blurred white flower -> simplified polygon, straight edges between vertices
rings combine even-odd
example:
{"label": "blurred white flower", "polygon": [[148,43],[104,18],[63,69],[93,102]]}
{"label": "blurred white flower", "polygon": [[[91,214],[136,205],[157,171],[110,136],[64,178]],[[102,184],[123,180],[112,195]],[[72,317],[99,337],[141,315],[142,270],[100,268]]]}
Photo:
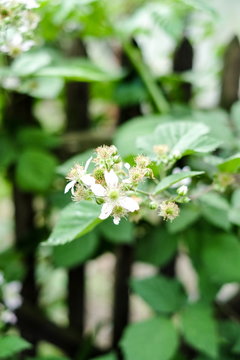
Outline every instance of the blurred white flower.
{"label": "blurred white flower", "polygon": [[[176,183],[171,186],[173,188],[177,188],[183,185],[187,186],[191,184],[191,178],[186,178]],[[182,169],[178,167],[174,168],[172,172],[173,174],[189,171],[191,171],[191,168],[188,166],[184,166]]]}
{"label": "blurred white flower", "polygon": [[1,319],[4,323],[15,324],[17,322],[17,318],[15,314],[12,311],[8,310],[4,310],[0,315],[0,321]]}
{"label": "blurred white flower", "polygon": [[3,300],[8,309],[13,310],[14,310],[21,306],[22,302],[22,299],[20,293],[22,287],[21,283],[17,281],[13,281],[13,282],[8,283],[3,286]]}

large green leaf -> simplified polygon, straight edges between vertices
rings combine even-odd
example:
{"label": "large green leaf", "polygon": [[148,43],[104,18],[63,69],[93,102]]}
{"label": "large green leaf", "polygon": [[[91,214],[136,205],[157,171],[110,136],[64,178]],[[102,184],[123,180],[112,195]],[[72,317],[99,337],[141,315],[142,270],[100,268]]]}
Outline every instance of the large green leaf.
{"label": "large green leaf", "polygon": [[53,229],[53,230],[45,245],[59,245],[64,244],[80,237],[86,234],[94,228],[100,221],[98,217],[100,213],[100,209],[98,205],[87,201],[82,201],[78,203],[72,203],[65,207],[62,211],[59,218],[57,223]]}
{"label": "large green leaf", "polygon": [[98,243],[98,238],[96,232],[92,231],[91,233],[88,233],[80,238],[65,244],[64,245],[54,246],[52,256],[54,264],[58,267],[65,267],[69,268],[80,264],[84,262],[91,257],[94,253],[97,247]]}
{"label": "large green leaf", "polygon": [[53,148],[59,145],[60,141],[59,138],[54,135],[50,134],[43,130],[39,128],[35,127],[25,127],[21,129],[20,129],[18,133],[17,134],[17,143],[23,147],[40,148],[40,149],[45,148]]}
{"label": "large green leaf", "polygon": [[239,172],[240,168],[240,153],[238,153],[228,158],[223,160],[218,166],[218,167],[222,172],[226,172],[233,173]]}
{"label": "large green leaf", "polygon": [[170,360],[175,353],[177,349],[178,343],[178,338],[177,333],[173,325],[170,320],[163,318],[154,318],[149,320],[131,325],[127,328],[121,341],[120,345],[122,348],[125,355],[126,360]]}
{"label": "large green leaf", "polygon": [[237,225],[240,226],[240,215],[239,217],[240,211],[240,189],[237,189],[233,192],[231,202],[231,207],[229,213],[229,219],[232,223]]}
{"label": "large green leaf", "polygon": [[217,327],[211,312],[211,309],[205,305],[198,303],[187,306],[181,315],[181,326],[184,337],[188,343],[196,349],[211,357],[216,358],[218,354],[218,340]]}
{"label": "large green leaf", "polygon": [[7,335],[5,336],[0,336],[0,357],[1,359],[5,359],[14,355],[24,350],[31,348],[31,344],[29,343],[25,340],[17,336],[13,335]]}
{"label": "large green leaf", "polygon": [[113,220],[109,218],[100,225],[99,229],[100,231],[104,236],[107,240],[113,243],[130,243],[134,241],[134,227],[133,223],[129,222],[128,220],[122,219],[118,226],[116,231],[116,225],[114,225]]}
{"label": "large green leaf", "polygon": [[41,77],[52,77],[54,78],[59,77],[69,81],[83,81],[87,82],[104,81],[110,81],[119,80],[124,74],[117,73],[113,74],[102,69],[93,63],[82,59],[66,59],[58,64],[45,67],[36,72],[34,76]]}
{"label": "large green leaf", "polygon": [[234,235],[226,233],[226,234],[210,236],[206,238],[203,249],[202,256],[203,265],[210,279],[215,282],[219,284],[223,284],[229,282],[240,282],[240,245],[238,239]]}
{"label": "large green leaf", "polygon": [[20,154],[17,165],[16,172],[16,177],[18,184],[20,188],[26,191],[43,192],[47,190],[51,184],[55,174],[55,170],[57,163],[56,158],[52,155],[45,151],[32,148],[24,151]]}
{"label": "large green leaf", "polygon": [[162,120],[162,116],[149,116],[147,117],[141,117],[135,118],[131,120],[119,127],[114,137],[113,142],[118,149],[120,154],[124,157],[130,155],[135,155],[139,153],[138,149],[136,145],[136,138],[139,136],[152,133],[156,127]]}
{"label": "large green leaf", "polygon": [[154,193],[157,194],[168,188],[173,185],[187,178],[190,178],[195,176],[200,175],[204,173],[203,171],[183,171],[181,172],[169,175],[159,182],[159,183],[156,187]]}
{"label": "large green leaf", "polygon": [[142,151],[150,156],[153,156],[153,149],[154,145],[168,145],[170,151],[170,155],[173,155],[177,153],[181,154],[181,156],[193,153],[206,153],[211,151],[218,147],[220,143],[218,140],[213,139],[209,136],[205,135],[209,133],[209,129],[206,125],[198,123],[197,124],[190,121],[179,121],[177,122],[173,122],[161,124],[157,127],[153,134],[140,137],[137,140],[137,145]]}
{"label": "large green leaf", "polygon": [[229,218],[229,213],[230,207],[226,199],[222,196],[217,193],[212,192],[201,196],[200,201],[199,199],[201,206],[201,212],[207,221],[216,226],[222,229],[224,229],[228,230],[231,226]]}
{"label": "large green leaf", "polygon": [[186,300],[186,297],[180,284],[177,280],[173,279],[169,279],[162,276],[156,276],[140,280],[138,279],[134,279],[131,281],[131,285],[135,293],[136,293],[146,301],[155,311],[168,314],[173,313],[179,310],[183,305]]}
{"label": "large green leaf", "polygon": [[146,236],[138,240],[136,246],[136,260],[144,262],[157,266],[161,266],[165,264],[169,261],[176,251],[177,247],[177,240],[175,236],[166,232],[166,230],[162,228],[155,228],[148,232]]}

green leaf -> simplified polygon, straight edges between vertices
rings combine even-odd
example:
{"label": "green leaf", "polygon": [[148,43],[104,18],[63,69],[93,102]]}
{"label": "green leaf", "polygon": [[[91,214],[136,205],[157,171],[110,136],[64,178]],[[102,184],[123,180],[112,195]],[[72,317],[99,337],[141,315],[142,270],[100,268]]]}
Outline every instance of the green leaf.
{"label": "green leaf", "polygon": [[[88,150],[80,154],[74,156],[69,159],[65,162],[59,166],[57,168],[57,173],[64,176],[65,177],[72,167],[77,163],[81,164],[79,165],[84,165],[89,158],[93,155],[94,149],[90,149],[92,150]],[[89,168],[90,172],[93,169],[92,164],[91,162]]]}
{"label": "green leaf", "polygon": [[136,260],[142,262],[149,263],[156,266],[161,266],[165,264],[169,261],[176,251],[177,247],[177,240],[175,236],[166,232],[166,230],[162,228],[154,228],[148,232],[146,236],[138,240],[136,247]]}
{"label": "green leaf", "polygon": [[56,158],[52,155],[47,152],[42,150],[38,150],[33,148],[34,149],[29,149],[22,152],[19,157],[16,170],[16,177],[18,185],[20,188],[26,191],[43,192],[47,190],[50,186],[53,180],[55,174],[55,170],[57,163]]}
{"label": "green leaf", "polygon": [[17,135],[17,141],[20,145],[24,147],[39,148],[53,148],[59,145],[59,139],[54,135],[50,134],[39,128],[33,127],[25,127],[19,131]]}
{"label": "green leaf", "polygon": [[45,245],[59,245],[64,244],[80,237],[86,234],[92,230],[100,221],[98,217],[100,213],[100,209],[98,205],[95,204],[88,201],[82,201],[78,203],[72,203],[65,207],[62,211],[60,215],[59,219],[52,232]]}
{"label": "green leaf", "polygon": [[179,153],[183,156],[188,154],[197,153],[205,153],[209,152],[213,150],[219,146],[220,142],[205,135],[209,133],[209,129],[206,125],[198,123],[197,124],[190,121],[179,121],[175,122],[170,122],[159,125],[154,132],[154,134],[142,136],[137,139],[137,144],[138,148],[148,155],[153,157],[153,149],[154,145],[168,145],[170,151],[169,156],[176,154],[174,153]]}
{"label": "green leaf", "polygon": [[238,240],[233,234],[226,234],[211,236],[209,235],[204,244],[202,255],[203,266],[208,274],[209,278],[216,283],[221,284],[232,282],[240,282],[240,245]]}
{"label": "green leaf", "polygon": [[223,171],[221,172],[235,173],[239,172],[240,166],[240,153],[238,153],[228,158],[223,160],[218,166],[219,170]]}
{"label": "green leaf", "polygon": [[54,78],[59,77],[69,81],[83,81],[87,82],[104,81],[115,81],[120,79],[124,75],[119,73],[112,74],[100,68],[95,64],[85,60],[79,59],[64,59],[61,63],[43,68],[34,74],[38,77],[52,77]]}
{"label": "green leaf", "polygon": [[52,77],[50,82],[48,77],[43,77],[33,77],[35,78],[31,78],[23,79],[18,89],[17,89],[19,92],[29,94],[30,96],[42,99],[53,99],[57,97],[59,95],[63,88],[64,84],[64,80],[60,78],[56,77],[56,78]]}
{"label": "green leaf", "polygon": [[217,327],[210,308],[205,305],[199,303],[195,303],[185,308],[181,315],[181,323],[183,335],[187,342],[196,349],[211,357],[216,358],[218,354],[218,340]]}
{"label": "green leaf", "polygon": [[155,191],[154,193],[157,194],[168,188],[173,185],[185,179],[190,177],[190,178],[195,176],[200,175],[204,173],[203,171],[183,171],[181,172],[169,175],[159,182],[160,183],[156,186]]}
{"label": "green leaf", "polygon": [[55,246],[54,245],[52,255],[53,263],[58,267],[63,267],[70,268],[76,265],[82,264],[94,254],[96,249],[98,245],[98,238],[96,232],[92,231],[92,232],[85,235],[78,239],[76,239],[69,243],[63,245]]}
{"label": "green leaf", "polygon": [[14,142],[10,139],[8,135],[1,134],[0,137],[0,170],[5,170],[5,168],[12,164],[16,159],[17,157],[17,151]]}
{"label": "green leaf", "polygon": [[166,314],[173,313],[177,311],[182,307],[186,300],[186,297],[180,284],[177,280],[173,279],[169,279],[162,276],[156,276],[148,278],[141,280],[135,279],[131,280],[131,284],[133,291],[137,294],[144,300],[157,312]]}
{"label": "green leaf", "polygon": [[[152,133],[156,127],[160,122],[162,118],[161,116],[149,116],[147,117],[138,117],[131,120],[127,122],[118,128],[114,137],[113,142],[118,149],[121,156],[125,157],[129,155],[137,155],[139,152],[136,143],[135,139],[139,136]],[[134,133],[134,139],[132,138]]]}
{"label": "green leaf", "polygon": [[226,199],[217,193],[212,192],[201,196],[200,200],[199,201],[201,205],[201,212],[205,219],[212,224],[222,229],[226,230],[230,229],[231,225],[229,218],[229,213],[230,207]]}
{"label": "green leaf", "polygon": [[104,355],[96,358],[90,359],[93,360],[117,360],[117,358],[115,354],[114,353],[110,353],[106,355]]}
{"label": "green leaf", "polygon": [[197,221],[200,216],[200,214],[199,209],[195,206],[191,204],[188,204],[188,206],[182,208],[178,217],[172,222],[168,222],[167,225],[167,229],[168,229],[170,233],[177,233],[183,231]]}
{"label": "green leaf", "polygon": [[239,217],[240,211],[240,189],[238,189],[233,192],[231,202],[232,205],[229,212],[229,220],[234,224],[240,226],[240,215]]}
{"label": "green leaf", "polygon": [[19,280],[19,281],[23,279],[25,274],[25,268],[20,254],[19,254],[11,248],[10,248],[0,252],[0,270],[3,271],[5,279],[8,282],[12,281]]}
{"label": "green leaf", "polygon": [[25,340],[17,336],[13,335],[8,335],[0,337],[0,358],[5,359],[8,357],[12,356],[24,350],[31,348],[31,344],[29,343]]}
{"label": "green leaf", "polygon": [[149,320],[131,325],[127,328],[121,341],[120,345],[125,355],[126,360],[170,360],[175,353],[177,349],[178,343],[178,338],[177,333],[173,325],[170,320],[163,318],[154,318]]}
{"label": "green leaf", "polygon": [[13,62],[11,66],[11,70],[15,76],[27,76],[33,74],[38,70],[48,65],[49,65],[52,60],[52,58],[50,54],[46,51],[42,50],[32,50],[32,51],[25,53],[22,54],[16,58]]}
{"label": "green leaf", "polygon": [[111,218],[109,218],[100,225],[99,228],[100,231],[107,240],[113,243],[131,243],[135,240],[134,237],[134,227],[133,223],[132,223],[127,220],[123,219],[119,224],[116,230],[116,224],[115,226]]}

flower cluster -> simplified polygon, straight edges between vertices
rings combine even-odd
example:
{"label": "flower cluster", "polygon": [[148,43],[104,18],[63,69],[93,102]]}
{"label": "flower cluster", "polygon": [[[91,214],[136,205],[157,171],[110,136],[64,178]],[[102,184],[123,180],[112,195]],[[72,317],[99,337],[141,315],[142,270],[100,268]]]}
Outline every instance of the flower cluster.
{"label": "flower cluster", "polygon": [[[146,186],[152,188],[157,181],[154,177],[151,165],[154,165],[149,158],[143,155],[139,155],[135,157],[133,167],[128,163],[124,163],[118,153],[117,149],[114,145],[110,146],[103,145],[97,148],[94,156],[89,159],[84,166],[77,164],[70,170],[67,176],[68,183],[65,188],[65,193],[71,191],[73,201],[89,200],[94,201],[102,206],[99,218],[103,220],[111,216],[115,225],[120,223],[121,218],[131,215],[131,219],[140,219],[145,213],[143,208],[147,209],[156,210],[159,216],[163,217],[163,219],[171,221],[179,215],[179,208],[177,203],[184,203],[190,200],[187,196],[188,191],[188,187],[179,183],[177,190],[166,199],[166,194],[160,195],[145,191]],[[149,180],[143,184],[146,179]],[[91,165],[91,171],[89,170]]]}
{"label": "flower cluster", "polygon": [[33,32],[39,21],[39,17],[31,10],[38,7],[38,3],[34,0],[0,0],[0,51],[14,57],[25,51],[29,50],[35,43],[33,40]]}

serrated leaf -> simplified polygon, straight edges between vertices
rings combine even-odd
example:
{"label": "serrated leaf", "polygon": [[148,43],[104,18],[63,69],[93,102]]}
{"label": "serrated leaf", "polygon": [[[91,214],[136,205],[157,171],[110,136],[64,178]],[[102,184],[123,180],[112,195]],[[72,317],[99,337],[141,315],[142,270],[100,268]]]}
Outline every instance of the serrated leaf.
{"label": "serrated leaf", "polygon": [[56,158],[52,155],[44,150],[32,149],[29,148],[21,153],[19,157],[16,169],[16,177],[18,185],[20,188],[26,191],[43,192],[47,190],[51,184],[55,174],[55,170],[57,163]]}
{"label": "serrated leaf", "polygon": [[166,230],[162,228],[153,228],[146,236],[138,240],[136,246],[136,260],[147,263],[157,266],[161,266],[165,264],[169,261],[176,251],[177,247],[177,240],[175,236],[166,232]]}
{"label": "serrated leaf", "polygon": [[132,243],[134,240],[134,227],[133,223],[129,222],[128,220],[122,219],[117,227],[117,232],[116,229],[116,225],[114,225],[113,220],[109,218],[100,225],[99,230],[107,240],[113,243],[119,244],[122,243]]}
{"label": "serrated leaf", "polygon": [[122,157],[125,157],[129,155],[135,155],[139,153],[136,143],[133,138],[133,133],[135,140],[139,136],[146,134],[151,134],[160,122],[163,117],[157,116],[150,116],[148,117],[141,117],[135,118],[129,121],[118,128],[114,137],[113,142],[118,149]]}
{"label": "serrated leaf", "polygon": [[149,320],[131,325],[125,330],[124,335],[120,343],[120,345],[125,355],[126,360],[170,360],[175,353],[177,349],[178,343],[178,336],[176,331],[173,325],[170,320],[163,318],[154,318]]}
{"label": "serrated leaf", "polygon": [[14,355],[24,350],[31,348],[31,344],[25,340],[17,336],[13,335],[6,335],[0,337],[0,358],[2,359],[6,359],[6,358]]}
{"label": "serrated leaf", "polygon": [[186,297],[180,284],[177,280],[173,279],[169,279],[162,276],[156,276],[140,280],[136,279],[131,280],[131,284],[133,291],[137,294],[153,308],[157,312],[166,314],[173,313],[179,310],[183,305],[186,300]]}
{"label": "serrated leaf", "polygon": [[217,235],[206,239],[202,253],[202,257],[203,265],[210,279],[214,282],[218,284],[222,284],[230,282],[240,282],[240,245],[238,239],[234,235],[225,233],[227,234]]}
{"label": "serrated leaf", "polygon": [[183,335],[187,342],[196,349],[211,357],[216,358],[218,354],[218,341],[217,326],[211,312],[211,309],[205,305],[198,303],[187,306],[181,315],[181,323]]}
{"label": "serrated leaf", "polygon": [[219,170],[220,170],[223,172],[235,173],[239,171],[240,167],[240,153],[238,153],[228,158],[223,160],[218,166]]}
{"label": "serrated leaf", "polygon": [[154,194],[157,194],[168,188],[177,183],[187,178],[190,178],[195,176],[200,175],[204,173],[203,171],[183,171],[181,172],[169,175],[159,182],[155,189]]}
{"label": "serrated leaf", "polygon": [[67,206],[63,209],[57,222],[53,229],[52,233],[46,242],[44,242],[44,245],[50,245],[54,246],[64,244],[69,242],[82,236],[86,234],[94,228],[101,221],[98,217],[100,213],[100,207],[97,205],[88,201],[82,201],[78,203],[72,203]]}
{"label": "serrated leaf", "polygon": [[92,232],[81,237],[63,245],[55,246],[53,248],[52,258],[55,266],[60,267],[70,268],[74,266],[79,265],[83,263],[93,255],[97,247],[98,243],[98,239],[97,235],[94,231],[90,231]]}
{"label": "serrated leaf", "polygon": [[137,139],[137,146],[145,153],[153,158],[153,149],[154,145],[168,145],[170,151],[169,154],[170,156],[178,153],[182,156],[189,154],[196,153],[206,153],[211,151],[215,149],[221,143],[217,140],[213,139],[208,135],[209,129],[206,125],[198,123],[194,123],[190,121],[179,121],[175,122],[170,122],[159,125],[154,132],[154,134],[142,136]]}

